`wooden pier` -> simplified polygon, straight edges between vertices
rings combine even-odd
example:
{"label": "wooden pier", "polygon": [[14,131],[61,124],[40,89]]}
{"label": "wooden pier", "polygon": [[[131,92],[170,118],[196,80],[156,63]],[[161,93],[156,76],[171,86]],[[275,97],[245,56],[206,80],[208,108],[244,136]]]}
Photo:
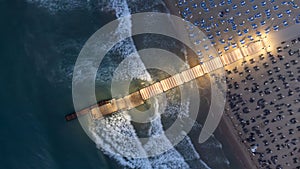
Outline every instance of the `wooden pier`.
{"label": "wooden pier", "polygon": [[198,65],[179,73],[143,88],[122,98],[113,99],[99,102],[99,103],[84,109],[76,113],[72,113],[65,116],[65,119],[68,121],[74,120],[79,116],[90,114],[91,118],[94,120],[100,119],[107,115],[111,114],[120,110],[129,110],[139,106],[145,103],[145,101],[155,96],[163,93],[169,90],[184,84],[216,70],[222,68],[248,56],[256,54],[266,49],[265,43],[261,40],[259,40],[246,46],[224,54],[220,56]]}

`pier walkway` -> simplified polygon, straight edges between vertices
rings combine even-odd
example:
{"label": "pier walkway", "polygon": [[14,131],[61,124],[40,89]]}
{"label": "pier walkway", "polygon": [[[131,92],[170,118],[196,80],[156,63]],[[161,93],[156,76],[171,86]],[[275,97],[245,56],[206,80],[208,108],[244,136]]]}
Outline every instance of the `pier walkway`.
{"label": "pier walkway", "polygon": [[179,73],[155,83],[150,85],[122,98],[114,98],[108,101],[103,102],[84,109],[79,112],[70,114],[65,116],[66,120],[69,121],[75,119],[79,116],[83,115],[90,114],[92,119],[96,120],[101,118],[104,116],[111,114],[120,110],[129,110],[139,106],[145,103],[145,101],[153,97],[162,93],[191,81],[205,75],[218,69],[222,68],[248,56],[256,54],[260,52],[266,52],[266,47],[262,39],[257,41],[246,46],[235,50],[214,58],[208,61],[198,65]]}

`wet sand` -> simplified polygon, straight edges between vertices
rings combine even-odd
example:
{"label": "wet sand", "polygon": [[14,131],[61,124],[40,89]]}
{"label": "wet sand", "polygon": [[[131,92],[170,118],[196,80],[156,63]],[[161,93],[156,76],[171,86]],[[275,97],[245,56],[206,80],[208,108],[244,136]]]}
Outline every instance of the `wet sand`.
{"label": "wet sand", "polygon": [[[225,153],[227,156],[234,156],[234,158],[242,168],[247,169],[258,168],[257,166],[255,167],[253,159],[250,157],[252,156],[247,149],[240,138],[237,134],[237,130],[235,129],[234,128],[233,124],[228,116],[229,115],[225,112],[223,116],[222,120],[218,127],[217,133],[219,137],[220,138],[221,138],[222,145],[228,147],[228,148],[230,152]],[[227,147],[226,149],[225,147],[225,152],[226,152]],[[229,154],[231,152],[234,154]]]}

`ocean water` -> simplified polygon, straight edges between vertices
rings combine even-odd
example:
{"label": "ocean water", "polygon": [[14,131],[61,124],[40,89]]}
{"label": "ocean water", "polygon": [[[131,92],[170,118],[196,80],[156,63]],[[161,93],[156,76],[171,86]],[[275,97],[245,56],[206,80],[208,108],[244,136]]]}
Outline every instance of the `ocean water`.
{"label": "ocean water", "polygon": [[[119,138],[113,132],[119,130],[135,135],[137,134],[129,121],[125,119],[123,113],[117,114],[106,121],[101,121],[94,124],[91,129],[97,142],[95,143],[88,138],[77,121],[66,123],[63,117],[74,110],[72,100],[72,71],[79,52],[86,40],[97,30],[102,26],[112,20],[133,13],[147,11],[169,12],[163,2],[158,0],[149,2],[120,0],[116,1],[78,0],[32,0],[22,1],[0,0],[1,18],[1,75],[0,94],[1,98],[2,116],[0,126],[1,133],[0,142],[2,146],[0,168],[7,169],[34,169],[47,168],[52,169],[65,168],[79,169],[132,168],[229,168],[228,160],[224,156],[219,142],[213,137],[204,146],[202,153],[215,159],[202,158],[195,149],[190,137],[186,137],[179,145],[158,156],[147,159],[129,159],[114,155],[112,152],[102,149],[106,142],[117,142]],[[100,84],[110,81],[116,65],[133,51],[138,50],[132,38],[125,40],[114,48],[107,58],[109,65],[98,71],[97,80]],[[125,143],[127,145],[135,145],[139,152],[151,152],[151,146],[171,146],[166,136],[158,144],[150,141],[142,146],[138,141]],[[151,80],[149,73],[140,67],[116,76],[118,78],[128,78],[135,76],[141,79]],[[163,132],[162,123],[168,118],[159,116],[151,124],[150,135]],[[118,31],[127,34],[131,34],[131,20],[123,20],[119,26]],[[178,105],[169,105],[167,115],[175,114],[184,116],[186,112],[178,110]],[[107,140],[102,140],[99,134],[108,126],[108,121],[114,121],[113,126],[108,127],[113,130],[106,136]],[[131,62],[130,67],[136,67],[142,63],[137,62],[140,56],[135,56],[135,62]],[[155,39],[145,38],[142,40],[146,43]],[[195,126],[195,130],[201,130],[201,124]]]}

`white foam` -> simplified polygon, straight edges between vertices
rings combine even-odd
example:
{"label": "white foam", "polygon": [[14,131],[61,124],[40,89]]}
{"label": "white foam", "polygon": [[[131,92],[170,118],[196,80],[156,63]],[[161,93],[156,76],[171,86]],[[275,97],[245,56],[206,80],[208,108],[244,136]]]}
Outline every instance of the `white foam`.
{"label": "white foam", "polygon": [[[126,36],[131,37],[132,33],[131,29],[132,29],[131,13],[127,3],[126,0],[116,0],[112,1],[112,7],[115,11],[116,13],[116,17],[122,19],[119,19],[119,24],[117,29],[116,30],[116,35],[122,36],[122,37]],[[121,72],[123,74],[114,74],[116,80],[117,79],[124,80],[124,78],[129,79],[132,77],[144,80],[146,80],[150,81],[151,77],[149,73],[147,72],[145,67],[138,54],[134,54],[136,55],[132,55],[127,59],[129,59],[128,64],[128,68]],[[122,53],[127,56],[131,53],[128,53],[127,49],[132,49],[133,51],[137,51],[133,42],[132,38],[128,39],[130,40],[118,44],[120,45],[115,47],[118,48],[124,49],[126,50]]]}
{"label": "white foam", "polygon": [[175,150],[172,144],[164,134],[163,127],[161,122],[161,118],[159,114],[157,114],[157,116],[151,123],[151,130],[150,128],[151,137],[148,142],[144,145],[144,148],[147,153],[151,155],[156,153],[157,152],[163,152],[164,150],[168,150],[161,154],[157,155],[153,158],[149,159],[153,168],[188,168],[188,164],[185,161],[185,160],[177,150]]}
{"label": "white foam", "polygon": [[73,10],[79,8],[85,8],[87,5],[89,1],[87,0],[27,0],[27,2],[37,5],[39,7],[41,7],[47,9],[49,12],[54,14],[55,13],[59,11],[66,11]]}
{"label": "white foam", "polygon": [[[161,137],[159,142],[151,142],[151,139],[143,148],[129,119],[124,117],[124,112],[121,112],[97,122],[91,129],[94,135],[97,145],[103,149],[105,149],[105,153],[114,158],[123,165],[132,168],[149,168],[153,167],[166,168],[165,165],[168,164],[169,169],[171,161],[173,168],[182,167],[186,168],[189,166],[184,161],[180,154],[174,149],[172,145],[166,137]],[[151,80],[150,74],[144,70],[146,70],[139,56],[137,55],[132,55],[131,58],[126,58],[129,59],[127,72],[122,72],[122,74],[114,74],[114,79],[137,78]],[[124,157],[116,155],[115,153],[121,152],[120,154],[126,152],[137,157],[144,156],[154,150],[153,147],[159,148],[159,146],[167,147],[171,150],[163,154],[158,156],[150,161],[146,159],[125,159]],[[130,16],[130,11],[127,2],[124,0],[113,1],[111,6],[115,11],[117,17]],[[116,31],[116,35],[120,34],[122,36],[126,35],[131,36],[131,29],[132,25],[130,17],[126,17],[119,20],[119,25]],[[162,125],[159,116],[152,124],[152,134],[157,133],[163,133]],[[121,43],[118,48],[126,49],[125,52],[129,48],[137,51],[131,38],[130,40],[125,43]],[[129,53],[123,53],[126,55]]]}
{"label": "white foam", "polygon": [[126,114],[126,111],[121,113],[117,113],[111,116],[98,121],[94,123],[94,126],[91,126],[90,130],[93,134],[93,136],[98,148],[102,149],[104,153],[111,157],[116,159],[119,163],[125,167],[134,168],[152,168],[148,160],[148,159],[131,158],[129,159],[122,156],[122,154],[127,153],[126,155],[136,157],[143,156],[147,155],[143,148],[139,140],[132,125],[130,124],[130,120]]}

